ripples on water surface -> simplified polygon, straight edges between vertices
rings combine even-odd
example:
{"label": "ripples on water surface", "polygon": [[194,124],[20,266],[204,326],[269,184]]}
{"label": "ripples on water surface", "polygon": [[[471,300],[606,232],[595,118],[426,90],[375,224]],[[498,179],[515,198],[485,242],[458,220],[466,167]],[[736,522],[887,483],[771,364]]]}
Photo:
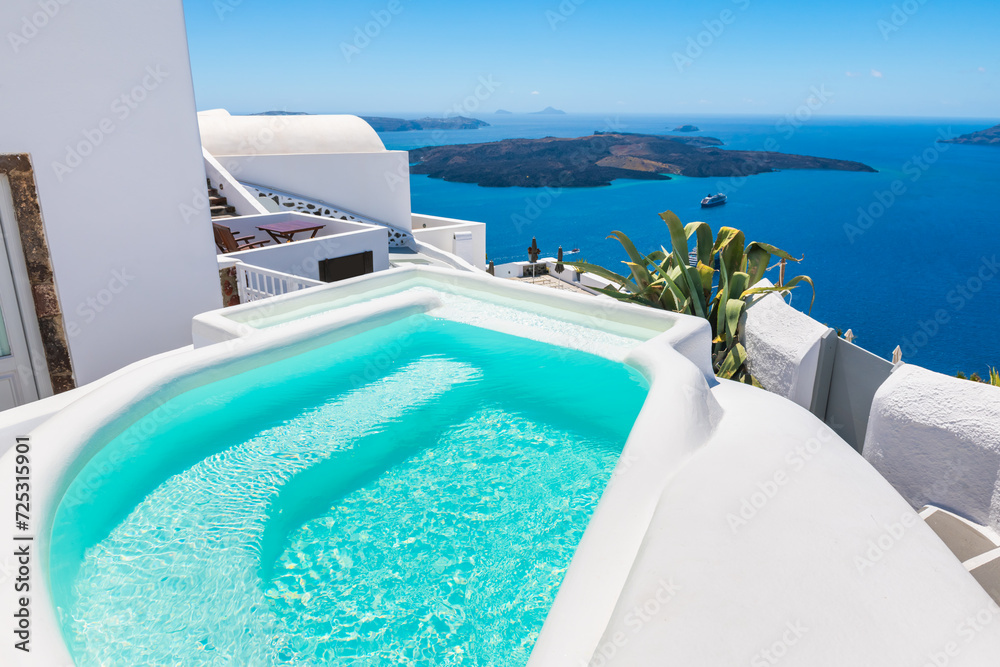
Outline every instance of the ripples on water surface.
{"label": "ripples on water surface", "polygon": [[154,435],[135,437],[135,428],[121,435],[92,460],[68,492],[57,517],[52,551],[53,587],[65,634],[79,664],[523,665],[646,393],[641,379],[621,365],[585,354],[423,316],[188,392],[158,410],[169,413]]}

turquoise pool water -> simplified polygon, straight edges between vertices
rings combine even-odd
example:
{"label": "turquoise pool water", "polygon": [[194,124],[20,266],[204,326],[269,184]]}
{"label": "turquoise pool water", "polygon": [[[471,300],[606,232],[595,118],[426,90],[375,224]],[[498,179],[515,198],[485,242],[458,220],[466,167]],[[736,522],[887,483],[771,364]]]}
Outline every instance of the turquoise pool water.
{"label": "turquoise pool water", "polygon": [[428,316],[414,316],[356,337],[200,387],[155,408],[109,442],[72,482],[56,514],[51,551],[51,584],[65,637],[78,664],[407,665],[524,665],[568,565],[646,395],[646,384],[634,370],[599,357]]}

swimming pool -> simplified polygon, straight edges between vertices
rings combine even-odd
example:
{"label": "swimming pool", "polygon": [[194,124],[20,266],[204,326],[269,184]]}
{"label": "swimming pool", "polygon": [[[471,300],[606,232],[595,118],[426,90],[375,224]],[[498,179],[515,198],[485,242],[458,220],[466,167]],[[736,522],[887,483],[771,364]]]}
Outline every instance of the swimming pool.
{"label": "swimming pool", "polygon": [[[0,644],[3,665],[140,664],[520,664],[536,667],[653,664],[669,653],[685,664],[728,665],[750,662],[794,621],[811,628],[794,662],[815,665],[921,663],[947,634],[992,602],[981,586],[885,480],[817,418],[781,397],[712,376],[710,330],[706,320],[433,267],[407,267],[198,316],[193,323],[194,347],[151,358],[76,393],[43,422],[24,427],[31,444],[31,529],[12,543],[30,549],[30,599],[0,596],[4,617],[30,607],[30,653]],[[855,562],[877,531],[910,516],[917,523],[877,567],[859,575]],[[1000,647],[1000,626],[991,624],[953,662],[965,665],[993,664]],[[751,527],[734,531],[730,516],[770,483],[781,486]],[[784,486],[775,480],[809,443],[823,443],[811,461]],[[0,506],[13,515],[12,493],[0,497]],[[0,468],[14,464],[13,448],[0,457]],[[718,627],[739,629],[718,642]]]}
{"label": "swimming pool", "polygon": [[51,586],[63,633],[77,664],[163,664],[184,655],[188,664],[468,664],[523,665],[646,396],[646,382],[633,368],[595,355],[421,314],[409,316],[356,336],[197,387],[159,405],[101,448],[69,485],[55,515],[51,551]]}

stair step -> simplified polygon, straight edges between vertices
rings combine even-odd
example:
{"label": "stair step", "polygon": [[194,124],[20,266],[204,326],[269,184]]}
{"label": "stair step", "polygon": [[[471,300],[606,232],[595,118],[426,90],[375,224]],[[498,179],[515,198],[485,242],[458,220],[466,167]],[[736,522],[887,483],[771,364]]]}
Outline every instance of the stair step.
{"label": "stair step", "polygon": [[995,536],[988,529],[976,525],[952,513],[933,506],[926,506],[921,510],[920,515],[956,556],[959,560],[964,562],[1000,547]]}
{"label": "stair step", "polygon": [[226,197],[211,195],[209,197],[209,202],[211,206],[218,206],[220,205],[224,206],[228,206],[228,201]]}
{"label": "stair step", "polygon": [[235,213],[235,207],[231,206],[221,205],[215,206],[210,206],[210,211],[213,215],[225,213]]}

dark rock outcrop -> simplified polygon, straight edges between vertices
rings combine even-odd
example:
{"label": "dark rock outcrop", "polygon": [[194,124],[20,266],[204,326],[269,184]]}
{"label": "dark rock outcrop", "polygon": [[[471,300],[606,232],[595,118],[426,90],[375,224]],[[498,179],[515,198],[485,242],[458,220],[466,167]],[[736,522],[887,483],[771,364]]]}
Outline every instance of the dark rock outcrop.
{"label": "dark rock outcrop", "polygon": [[575,138],[511,139],[496,142],[421,148],[410,152],[411,174],[423,174],[453,182],[475,183],[487,187],[587,187],[608,185],[615,179],[668,180],[672,174],[696,177],[721,177],[746,176],[783,169],[820,169],[865,172],[875,172],[871,167],[857,162],[779,153],[720,149],[722,142],[712,137],[685,137],[616,133],[596,133],[590,136]]}

